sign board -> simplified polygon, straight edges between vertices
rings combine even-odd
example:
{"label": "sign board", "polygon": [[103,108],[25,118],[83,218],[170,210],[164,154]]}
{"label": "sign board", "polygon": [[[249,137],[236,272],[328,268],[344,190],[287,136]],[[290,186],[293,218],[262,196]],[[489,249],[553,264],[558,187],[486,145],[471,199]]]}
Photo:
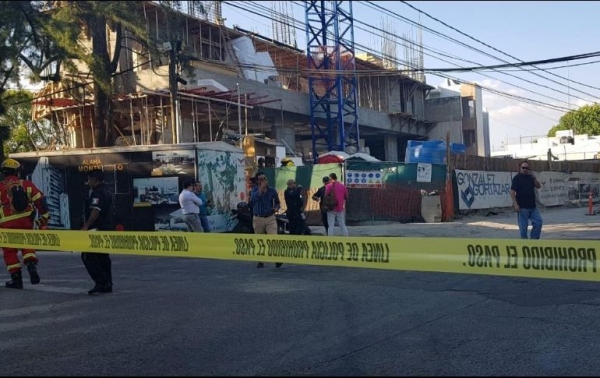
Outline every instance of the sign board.
{"label": "sign board", "polygon": [[383,174],[379,171],[361,171],[348,170],[346,173],[346,186],[349,188],[381,188],[383,185]]}
{"label": "sign board", "polygon": [[541,184],[541,188],[537,190],[539,203],[545,206],[555,206],[564,205],[569,199],[569,179],[571,175],[565,173],[544,171],[537,174],[536,177]]}
{"label": "sign board", "polygon": [[417,164],[417,182],[431,182],[432,176],[432,164],[430,163],[421,163],[421,162]]}
{"label": "sign board", "polygon": [[512,200],[510,196],[510,190],[513,173],[508,172],[471,171],[455,169],[459,203],[459,210],[463,210],[482,209],[500,207],[512,207]]}

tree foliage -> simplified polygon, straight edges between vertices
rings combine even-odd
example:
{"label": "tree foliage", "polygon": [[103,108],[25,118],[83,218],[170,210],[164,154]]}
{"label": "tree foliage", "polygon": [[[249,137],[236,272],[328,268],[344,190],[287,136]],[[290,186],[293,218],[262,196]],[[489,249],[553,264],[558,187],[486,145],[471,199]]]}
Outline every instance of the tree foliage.
{"label": "tree foliage", "polygon": [[[18,83],[25,68],[33,82],[41,80],[64,80],[63,70],[83,81],[91,77],[94,95],[95,146],[114,145],[114,128],[112,118],[111,95],[113,91],[113,78],[119,71],[118,61],[125,37],[136,40],[154,57],[158,54],[155,41],[151,41],[146,29],[145,18],[139,3],[122,1],[0,1],[0,77],[0,116],[3,112],[2,103],[2,93],[7,83]],[[166,27],[167,35],[160,36],[169,41],[183,41],[183,18],[175,12],[181,5],[179,1],[159,1],[163,11],[168,14]],[[179,71],[187,66],[185,44],[178,54]],[[114,33],[108,42],[107,28]],[[19,146],[27,145],[23,142]]]}
{"label": "tree foliage", "polygon": [[[94,102],[95,146],[109,146],[114,144],[114,128],[112,118],[112,106],[110,96],[113,92],[112,79],[117,72],[119,59],[124,39],[124,29],[144,44],[147,40],[144,18],[137,3],[124,1],[64,1],[61,6],[51,11],[52,19],[49,24],[48,29],[54,37],[56,43],[66,52],[67,58],[64,62],[65,68],[72,73],[81,74],[82,66],[78,63],[82,62],[89,71],[93,81],[94,95]],[[114,34],[114,38],[109,45],[107,38],[107,25]],[[67,28],[63,27],[64,23],[70,19],[71,25]]]}
{"label": "tree foliage", "polygon": [[34,98],[31,92],[24,90],[6,90],[2,96],[2,100],[6,105],[6,112],[0,116],[0,134],[4,135],[3,151],[3,155],[18,152],[24,152],[33,151],[46,147],[49,143],[49,136],[52,132],[49,122],[45,121],[38,122],[31,120],[31,100]]}
{"label": "tree foliage", "polygon": [[562,130],[573,130],[575,134],[579,134],[600,135],[600,104],[594,104],[592,105],[587,105],[583,106],[578,109],[570,111],[561,117],[558,124],[549,129],[548,136],[552,137],[555,136],[557,131]]}
{"label": "tree foliage", "polygon": [[[20,88],[20,79],[26,68],[30,77],[37,79],[41,78],[40,74],[50,65],[60,59],[60,50],[53,42],[53,38],[44,31],[44,23],[49,19],[44,12],[44,2],[38,1],[0,1],[0,100],[7,84],[15,84]],[[0,102],[0,114],[4,113],[4,106]]]}

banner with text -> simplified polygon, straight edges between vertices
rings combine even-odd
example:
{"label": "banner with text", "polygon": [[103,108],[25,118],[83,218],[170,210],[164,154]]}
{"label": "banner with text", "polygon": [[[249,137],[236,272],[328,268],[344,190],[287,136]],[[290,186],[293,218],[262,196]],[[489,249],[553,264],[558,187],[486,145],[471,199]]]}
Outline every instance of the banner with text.
{"label": "banner with text", "polygon": [[0,242],[5,247],[61,251],[77,251],[149,256],[155,256],[291,263],[295,264],[416,271],[477,274],[522,277],[579,280],[600,282],[597,260],[600,249],[600,240],[537,240],[503,239],[381,237],[337,237],[325,238],[317,236],[235,234],[194,233],[173,231],[160,232],[96,232],[52,230],[44,231],[1,229]]}
{"label": "banner with text", "polygon": [[541,185],[541,188],[537,190],[539,203],[545,206],[555,206],[564,205],[569,199],[569,179],[571,175],[561,172],[553,172],[546,171],[537,173],[537,178]]}
{"label": "banner with text", "polygon": [[500,207],[512,207],[512,200],[509,193],[512,180],[512,172],[471,171],[455,169],[457,188],[459,203],[459,210],[465,210],[482,209]]}

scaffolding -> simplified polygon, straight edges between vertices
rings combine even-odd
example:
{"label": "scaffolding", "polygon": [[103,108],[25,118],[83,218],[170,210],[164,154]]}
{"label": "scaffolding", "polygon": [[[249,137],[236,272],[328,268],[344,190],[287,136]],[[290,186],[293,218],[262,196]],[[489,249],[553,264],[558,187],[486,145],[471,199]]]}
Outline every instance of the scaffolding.
{"label": "scaffolding", "polygon": [[[309,34],[307,49],[295,48],[286,28],[281,29],[281,41],[256,34],[238,27],[228,28],[223,25],[219,10],[220,2],[180,1],[168,8],[183,15],[176,31],[181,38],[182,53],[193,58],[188,63],[192,71],[204,71],[204,77],[216,72],[230,84],[220,92],[204,93],[197,90],[192,78],[187,86],[180,85],[174,106],[166,91],[168,84],[166,65],[167,57],[153,58],[140,42],[126,37],[119,61],[119,70],[114,79],[114,94],[112,98],[114,134],[118,145],[136,145],[176,143],[178,134],[180,142],[208,141],[239,138],[239,134],[267,135],[276,126],[294,127],[295,141],[303,142],[300,147],[290,141],[290,150],[300,150],[316,159],[320,153],[331,150],[359,150],[358,106],[392,114],[406,113],[406,122],[421,122],[412,119],[416,113],[415,103],[423,99],[412,95],[425,85],[399,73],[395,76],[371,74],[358,80],[355,71],[380,70],[387,65],[372,57],[357,60],[354,49],[352,5],[350,1],[308,1],[306,11]],[[58,83],[49,83],[36,96],[32,109],[34,119],[50,120],[58,134],[48,148],[89,148],[95,145],[94,105],[93,90],[90,75],[78,74]],[[242,66],[233,50],[231,42],[241,37],[248,37],[257,53],[269,53],[276,75],[269,76],[267,82],[251,83],[251,79],[239,76]],[[138,2],[141,17],[145,19],[147,33],[160,44],[166,37],[165,29],[169,19],[163,3],[154,1]],[[284,111],[282,106],[262,106],[268,103],[281,100],[264,84],[285,90],[309,94],[310,114]],[[382,28],[386,31],[386,55],[394,57],[394,31],[389,23]],[[177,125],[171,125],[171,111],[181,126],[180,134]],[[363,128],[362,136],[375,135],[376,131]],[[241,91],[236,90],[236,82],[246,89]],[[288,15],[280,5],[278,13]]]}
{"label": "scaffolding", "polygon": [[309,90],[313,159],[316,163],[320,153],[337,150],[352,153],[359,152],[359,130],[357,108],[357,89],[352,7],[352,1],[307,1],[305,9],[306,17],[308,69],[312,72],[309,77]]}

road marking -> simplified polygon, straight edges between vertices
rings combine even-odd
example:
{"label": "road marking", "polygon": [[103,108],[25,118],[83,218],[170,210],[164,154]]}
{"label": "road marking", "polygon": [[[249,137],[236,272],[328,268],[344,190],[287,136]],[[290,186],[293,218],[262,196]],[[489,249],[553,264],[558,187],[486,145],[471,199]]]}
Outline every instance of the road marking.
{"label": "road marking", "polygon": [[25,287],[26,290],[37,291],[57,293],[72,294],[85,294],[88,290],[84,287],[75,288],[69,287],[55,286],[51,286],[42,284],[34,285]]}
{"label": "road marking", "polygon": [[56,310],[64,309],[72,307],[81,302],[87,300],[83,298],[81,299],[72,300],[59,303],[52,303],[41,305],[37,305],[25,307],[15,308],[0,310],[0,317],[10,317],[27,315],[38,312],[43,313],[48,313],[49,311]]}
{"label": "road marking", "polygon": [[54,316],[47,318],[38,318],[22,321],[9,323],[5,322],[0,323],[0,333],[20,330],[24,328],[40,326],[73,320],[74,319],[84,317],[84,313],[79,315]]}

